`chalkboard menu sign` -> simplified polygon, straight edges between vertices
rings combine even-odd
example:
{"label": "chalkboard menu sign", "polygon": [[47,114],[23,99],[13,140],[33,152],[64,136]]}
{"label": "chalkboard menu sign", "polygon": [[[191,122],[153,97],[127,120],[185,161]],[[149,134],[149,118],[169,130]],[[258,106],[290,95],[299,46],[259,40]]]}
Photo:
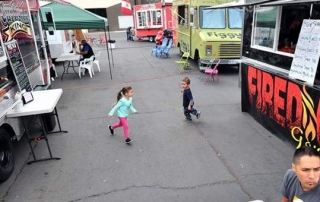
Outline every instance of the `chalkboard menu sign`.
{"label": "chalkboard menu sign", "polygon": [[32,88],[26,70],[22,57],[19,47],[16,41],[14,40],[11,41],[6,43],[5,44],[6,50],[8,59],[9,59],[11,67],[12,67],[17,83],[19,87],[20,91],[26,90],[28,92],[32,90]]}
{"label": "chalkboard menu sign", "polygon": [[289,77],[295,78],[304,81],[308,84],[313,85],[316,73],[319,60],[320,52],[320,20],[304,20],[301,29],[295,51],[295,54],[290,68]]}

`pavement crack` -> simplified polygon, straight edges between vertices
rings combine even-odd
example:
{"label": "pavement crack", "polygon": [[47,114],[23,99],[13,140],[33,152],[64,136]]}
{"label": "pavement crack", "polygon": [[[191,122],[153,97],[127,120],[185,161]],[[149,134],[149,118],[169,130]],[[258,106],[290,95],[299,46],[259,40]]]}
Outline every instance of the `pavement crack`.
{"label": "pavement crack", "polygon": [[242,180],[248,177],[249,176],[257,176],[262,175],[260,176],[267,175],[282,174],[284,173],[282,172],[273,172],[269,173],[254,173],[246,174],[241,177],[238,178]]}
{"label": "pavement crack", "polygon": [[208,187],[217,185],[226,184],[237,183],[237,181],[233,180],[222,180],[224,181],[220,181],[211,183],[207,183],[193,186],[181,187],[172,187],[157,185],[142,185],[138,186],[136,185],[130,186],[120,189],[116,189],[105,192],[95,194],[72,200],[68,201],[69,202],[75,202],[84,200],[97,197],[104,196],[114,193],[125,191],[132,189],[147,188],[151,188],[167,190],[185,190],[196,189],[204,187]]}
{"label": "pavement crack", "polygon": [[253,198],[248,191],[246,191],[243,184],[241,183],[240,178],[239,179],[231,169],[228,164],[225,158],[223,158],[223,157],[218,149],[211,143],[210,142],[208,138],[199,127],[200,126],[196,126],[198,130],[199,134],[205,138],[208,144],[216,154],[218,158],[224,165],[230,174],[234,177],[235,181],[239,186],[242,191],[251,199],[253,199]]}

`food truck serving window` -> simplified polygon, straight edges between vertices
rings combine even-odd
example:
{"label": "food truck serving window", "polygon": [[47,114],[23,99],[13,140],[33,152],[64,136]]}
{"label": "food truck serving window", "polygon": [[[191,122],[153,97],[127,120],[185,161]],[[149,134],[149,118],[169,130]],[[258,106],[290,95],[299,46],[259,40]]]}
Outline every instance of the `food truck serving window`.
{"label": "food truck serving window", "polygon": [[308,19],[310,15],[310,5],[306,4],[300,5],[287,5],[279,6],[257,7],[255,8],[254,17],[254,22],[252,39],[252,43],[251,45],[255,48],[271,52],[275,52],[293,57],[298,39],[303,19]]}
{"label": "food truck serving window", "polygon": [[142,12],[137,12],[138,20],[138,27],[146,27],[147,25],[146,12],[144,11]]}
{"label": "food truck serving window", "polygon": [[274,42],[275,36],[276,23],[278,7],[263,7],[261,8],[256,8],[254,16],[253,38],[252,42],[254,46],[259,46],[264,47],[269,49],[273,49]]}
{"label": "food truck serving window", "polygon": [[161,20],[162,13],[160,9],[156,10],[152,10],[149,12],[151,12],[152,20],[151,18],[152,24],[152,25],[157,26],[162,26],[162,18]]}
{"label": "food truck serving window", "polygon": [[161,27],[162,25],[162,11],[159,9],[151,9],[153,10],[149,10],[137,11],[137,13],[138,19],[137,17],[138,23],[138,28],[151,27]]}

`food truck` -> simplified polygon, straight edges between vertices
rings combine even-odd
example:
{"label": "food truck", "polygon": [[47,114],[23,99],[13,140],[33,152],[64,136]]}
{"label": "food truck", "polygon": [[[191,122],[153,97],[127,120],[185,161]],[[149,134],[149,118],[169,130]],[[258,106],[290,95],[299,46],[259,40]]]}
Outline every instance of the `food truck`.
{"label": "food truck", "polygon": [[241,33],[243,12],[242,8],[218,8],[208,9],[208,7],[225,3],[232,2],[232,0],[173,0],[173,8],[177,21],[177,46],[179,49],[181,55],[185,52],[189,52],[191,58],[198,61],[199,69],[204,70],[208,65],[212,59],[220,59],[220,64],[227,64],[234,65],[238,64],[240,58],[241,42]]}
{"label": "food truck", "polygon": [[39,4],[38,0],[8,0],[4,1],[0,1],[0,54],[0,183],[8,179],[14,168],[14,158],[12,141],[16,141],[20,140],[24,132],[20,118],[7,118],[6,114],[19,102],[17,98],[17,92],[26,91],[31,91],[36,87],[50,85],[50,79],[48,79],[49,69],[48,58],[39,16]]}
{"label": "food truck", "polygon": [[277,136],[286,141],[291,143],[294,147],[299,148],[302,146],[310,146],[320,151],[320,78],[319,65],[320,43],[320,2],[305,0],[284,0],[264,2],[253,0],[247,0],[247,4],[244,17],[243,38],[241,72],[241,103],[242,111],[248,113],[261,124]]}
{"label": "food truck", "polygon": [[155,41],[155,37],[156,37],[159,31],[163,31],[167,29],[174,30],[174,24],[175,20],[173,19],[172,10],[172,0],[163,0],[158,3],[148,4],[134,5],[134,23],[135,31],[134,36],[140,39],[144,38],[148,38],[151,42]]}

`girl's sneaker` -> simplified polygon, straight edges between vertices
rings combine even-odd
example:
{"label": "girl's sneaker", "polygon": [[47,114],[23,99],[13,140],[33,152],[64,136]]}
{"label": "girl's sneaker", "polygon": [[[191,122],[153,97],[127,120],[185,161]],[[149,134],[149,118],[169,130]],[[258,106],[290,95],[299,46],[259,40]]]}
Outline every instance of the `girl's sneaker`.
{"label": "girl's sneaker", "polygon": [[129,144],[133,141],[129,138],[127,138],[125,141],[126,144]]}
{"label": "girl's sneaker", "polygon": [[114,131],[110,125],[108,127],[110,131],[110,132],[113,136],[114,132]]}

